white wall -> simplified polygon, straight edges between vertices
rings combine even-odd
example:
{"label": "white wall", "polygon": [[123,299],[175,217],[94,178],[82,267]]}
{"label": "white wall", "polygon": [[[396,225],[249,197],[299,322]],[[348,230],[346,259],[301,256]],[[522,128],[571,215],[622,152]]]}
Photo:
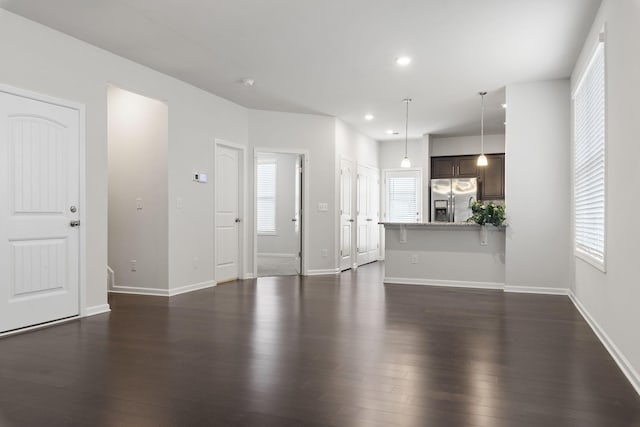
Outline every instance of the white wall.
{"label": "white wall", "polygon": [[[336,153],[339,158],[344,158],[360,164],[372,167],[377,168],[379,160],[378,156],[379,146],[378,142],[360,133],[355,129],[341,120],[335,119],[335,135]],[[338,160],[338,171],[339,169],[339,159]]]}
{"label": "white wall", "polygon": [[575,87],[596,43],[598,33],[606,24],[606,94],[607,116],[606,166],[607,170],[606,197],[606,254],[607,272],[603,273],[580,259],[575,259],[575,286],[573,290],[577,298],[610,342],[619,352],[619,358],[625,366],[627,375],[632,378],[636,389],[640,393],[640,341],[638,337],[640,290],[638,283],[638,256],[640,252],[640,236],[636,226],[640,203],[637,190],[640,180],[637,163],[640,158],[638,102],[640,91],[640,1],[604,0],[572,76],[571,85]]}
{"label": "white wall", "polygon": [[294,154],[285,154],[269,153],[262,157],[275,158],[276,162],[276,235],[258,235],[258,254],[270,253],[296,255],[299,244],[299,237],[295,231],[292,219],[295,214],[295,192],[296,168],[297,160],[299,156]]}
{"label": "white wall", "polygon": [[[430,153],[431,157],[438,156],[472,155],[480,153],[480,134],[473,136],[451,137],[441,137],[431,136]],[[484,152],[488,154],[491,153],[505,153],[505,134],[500,135],[484,135]]]}
{"label": "white wall", "polygon": [[[116,285],[121,286],[168,289],[168,211],[167,206],[168,186],[167,175],[168,123],[168,111],[167,104],[111,86],[108,89],[108,166],[109,170],[108,227],[108,264],[115,272]],[[136,260],[136,271],[132,271],[131,260]]]}
{"label": "white wall", "polygon": [[539,82],[518,84],[507,86],[506,95],[508,105],[506,142],[505,201],[508,227],[506,231],[506,286],[521,287],[568,288],[571,282],[570,253],[570,223],[569,202],[570,198],[569,117],[569,80],[554,80]]}
{"label": "white wall", "polygon": [[[309,224],[309,252],[305,254],[310,272],[336,268],[335,237],[336,218],[335,189],[335,118],[325,116],[287,113],[259,110],[249,110],[249,139],[252,151],[255,147],[263,149],[306,150],[309,155],[309,162],[304,167],[309,183],[309,212],[303,214],[305,219]],[[249,204],[250,224],[254,224],[255,210],[254,204],[255,194],[250,186]],[[328,211],[319,211],[318,203],[328,203]],[[249,182],[254,182],[253,167],[250,171]]]}
{"label": "white wall", "polygon": [[[0,43],[0,55],[3,59],[0,69],[0,81],[6,84],[81,103],[86,106],[86,208],[87,221],[84,225],[87,238],[87,306],[99,306],[107,302],[106,276],[107,248],[107,82],[168,103],[169,109],[169,179],[169,286],[173,288],[188,284],[213,280],[213,192],[211,184],[201,185],[192,183],[191,174],[194,170],[213,172],[213,138],[217,137],[243,144],[247,143],[248,114],[246,109],[175,79],[8,12],[0,8],[0,40],[12,41]],[[176,209],[176,197],[183,197],[184,209]],[[193,264],[194,257],[199,257],[200,264],[197,269]],[[208,240],[201,236],[212,236]]]}

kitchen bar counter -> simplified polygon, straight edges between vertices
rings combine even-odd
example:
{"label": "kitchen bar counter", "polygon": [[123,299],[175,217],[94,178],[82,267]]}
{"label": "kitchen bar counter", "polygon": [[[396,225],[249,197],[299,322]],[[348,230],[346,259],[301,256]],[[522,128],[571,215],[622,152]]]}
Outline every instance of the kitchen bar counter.
{"label": "kitchen bar counter", "polygon": [[505,226],[496,227],[492,225],[485,226],[486,233],[482,233],[482,227],[473,223],[382,223],[385,228],[385,283],[475,287],[503,289],[505,273],[504,267],[505,257]]}
{"label": "kitchen bar counter", "polygon": [[[481,226],[477,224],[472,222],[432,222],[424,223],[426,222],[416,223],[405,223],[383,222],[379,222],[380,225],[384,225],[386,227],[396,227],[400,226],[409,227],[422,227],[439,229],[442,228],[461,228],[473,230],[478,230]],[[506,225],[502,225],[497,227],[491,225],[487,225],[488,230],[504,230],[506,227]]]}

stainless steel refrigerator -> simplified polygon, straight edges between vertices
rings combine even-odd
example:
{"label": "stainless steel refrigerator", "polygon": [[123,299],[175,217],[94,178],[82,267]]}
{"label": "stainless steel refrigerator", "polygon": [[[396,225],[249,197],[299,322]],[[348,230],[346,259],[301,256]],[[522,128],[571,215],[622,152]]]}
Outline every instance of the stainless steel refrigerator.
{"label": "stainless steel refrigerator", "polygon": [[477,198],[477,193],[478,187],[476,178],[453,178],[449,179],[431,179],[431,222],[464,222],[472,216],[471,209],[471,205]]}

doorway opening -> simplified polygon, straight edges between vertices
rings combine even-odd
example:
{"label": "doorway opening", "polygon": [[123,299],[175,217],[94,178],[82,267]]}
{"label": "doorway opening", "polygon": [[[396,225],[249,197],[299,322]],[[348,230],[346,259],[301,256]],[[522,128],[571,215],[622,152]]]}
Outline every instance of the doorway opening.
{"label": "doorway opening", "polygon": [[255,177],[256,257],[257,277],[303,274],[303,233],[304,221],[303,214],[304,180],[303,169],[304,155],[298,153],[266,152],[256,152]]}
{"label": "doorway opening", "polygon": [[107,87],[108,119],[108,266],[113,272],[109,291],[118,292],[166,295],[168,291],[168,175],[167,161],[168,141],[168,105],[161,101],[146,97],[111,85]]}

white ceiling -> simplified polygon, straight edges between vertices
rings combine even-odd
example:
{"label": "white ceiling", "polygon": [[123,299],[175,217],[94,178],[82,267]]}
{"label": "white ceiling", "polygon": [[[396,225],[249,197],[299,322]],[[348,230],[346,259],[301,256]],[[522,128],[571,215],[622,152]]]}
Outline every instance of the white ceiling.
{"label": "white ceiling", "polygon": [[[486,133],[504,133],[504,113],[500,105],[504,100],[504,85],[533,80],[563,78],[569,75],[601,0],[199,0],[0,0],[1,7],[175,77],[249,108],[332,115],[338,117],[377,140],[398,139],[384,134],[385,128],[404,129],[404,97],[411,96],[410,138],[425,134],[466,135],[479,133],[479,90],[486,90]],[[393,60],[400,55],[413,56],[413,63],[407,68],[399,68]],[[238,82],[245,77],[255,78],[255,85],[249,89]],[[366,123],[364,113],[372,113],[376,119]]]}

